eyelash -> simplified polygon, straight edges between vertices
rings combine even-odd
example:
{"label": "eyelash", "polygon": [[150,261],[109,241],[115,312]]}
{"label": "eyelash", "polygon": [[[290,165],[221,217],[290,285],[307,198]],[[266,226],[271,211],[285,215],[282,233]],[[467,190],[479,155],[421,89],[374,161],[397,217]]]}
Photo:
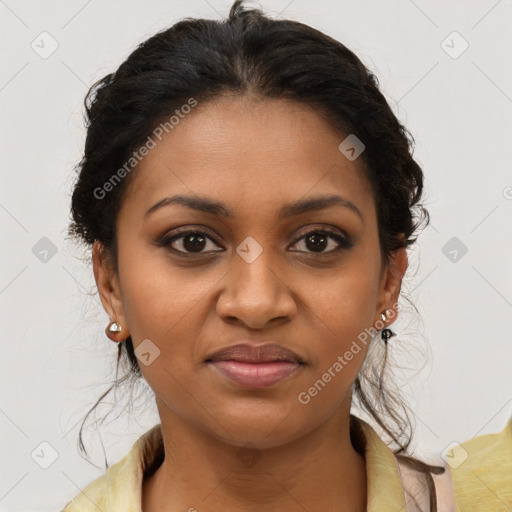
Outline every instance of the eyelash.
{"label": "eyelash", "polygon": [[[157,243],[158,246],[167,248],[173,252],[181,256],[190,257],[197,255],[204,255],[209,253],[207,252],[200,252],[196,253],[177,250],[169,246],[176,240],[182,239],[191,234],[201,235],[219,245],[215,240],[204,232],[197,229],[187,228],[182,228],[169,233],[160,239]],[[355,245],[350,240],[333,230],[326,228],[315,228],[305,233],[294,241],[292,245],[293,245],[312,234],[319,234],[326,235],[334,240],[339,244],[337,248],[326,252],[302,251],[293,251],[296,252],[306,252],[307,254],[326,255],[331,255],[342,250],[346,250],[351,248]],[[212,252],[220,252],[222,251],[216,250]]]}

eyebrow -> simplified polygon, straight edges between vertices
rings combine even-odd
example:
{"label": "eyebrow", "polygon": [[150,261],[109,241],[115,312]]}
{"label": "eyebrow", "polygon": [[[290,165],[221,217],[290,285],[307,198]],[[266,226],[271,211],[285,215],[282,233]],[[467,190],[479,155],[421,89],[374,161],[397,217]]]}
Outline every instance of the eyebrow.
{"label": "eyebrow", "polygon": [[[305,199],[301,199],[293,203],[286,204],[279,210],[278,219],[280,220],[312,211],[319,211],[334,206],[344,207],[353,211],[364,221],[362,214],[355,204],[346,198],[338,195],[323,195]],[[174,196],[163,198],[147,210],[143,216],[146,218],[158,209],[171,205],[181,205],[206,213],[221,217],[230,218],[235,217],[234,212],[222,203],[208,198],[195,196],[174,195]]]}

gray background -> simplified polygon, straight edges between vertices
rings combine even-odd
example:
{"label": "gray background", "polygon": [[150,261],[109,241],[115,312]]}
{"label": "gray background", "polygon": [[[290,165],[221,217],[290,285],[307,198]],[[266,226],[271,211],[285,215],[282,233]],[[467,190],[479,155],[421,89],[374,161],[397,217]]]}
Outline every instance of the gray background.
{"label": "gray background", "polygon": [[[512,187],[511,154],[512,70],[510,63],[512,1],[343,1],[269,0],[262,3],[268,13],[305,22],[344,42],[376,73],[395,113],[416,138],[415,156],[426,174],[425,204],[432,214],[432,224],[420,235],[403,288],[421,314],[404,314],[396,324],[397,364],[411,368],[396,373],[416,417],[416,455],[437,456],[451,443],[502,429],[512,412],[512,341],[510,331],[512,307]],[[185,16],[217,18],[228,13],[231,1],[46,1],[0,0],[1,65],[0,70],[1,146],[2,152],[0,204],[1,245],[0,296],[2,339],[0,406],[1,448],[0,511],[56,511],[103,471],[103,453],[98,435],[91,428],[85,435],[95,467],[81,458],[76,447],[78,428],[83,416],[113,379],[116,347],[103,333],[108,320],[94,292],[92,269],[80,260],[81,252],[65,239],[74,166],[79,160],[83,146],[82,101],[91,83],[117,68],[138,43]],[[100,428],[110,464],[125,456],[134,441],[159,420],[144,382],[137,397],[118,396],[119,406]],[[134,413],[130,418],[121,406],[128,401],[134,402]],[[97,417],[111,410],[108,404]]]}

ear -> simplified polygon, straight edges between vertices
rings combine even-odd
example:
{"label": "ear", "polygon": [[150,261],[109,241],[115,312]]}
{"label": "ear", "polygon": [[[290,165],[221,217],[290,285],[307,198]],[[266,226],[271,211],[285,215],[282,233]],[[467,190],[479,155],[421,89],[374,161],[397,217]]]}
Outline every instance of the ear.
{"label": "ear", "polygon": [[106,254],[104,248],[100,242],[95,241],[92,250],[93,270],[96,283],[102,304],[110,319],[118,323],[122,329],[119,333],[106,333],[114,341],[120,341],[127,338],[129,334],[123,308],[118,278],[110,258]]}
{"label": "ear", "polygon": [[401,247],[393,252],[390,259],[389,265],[384,269],[379,292],[379,298],[376,312],[377,316],[376,320],[380,320],[380,314],[388,309],[388,319],[387,326],[391,325],[396,319],[398,315],[397,305],[401,287],[403,275],[405,274],[408,264],[406,247]]}

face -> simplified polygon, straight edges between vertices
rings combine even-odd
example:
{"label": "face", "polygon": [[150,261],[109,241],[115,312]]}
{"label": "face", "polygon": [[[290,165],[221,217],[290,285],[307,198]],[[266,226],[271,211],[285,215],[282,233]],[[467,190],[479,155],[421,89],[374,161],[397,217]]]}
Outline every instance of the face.
{"label": "face", "polygon": [[[374,197],[364,173],[362,157],[350,162],[337,148],[346,135],[335,131],[312,108],[287,100],[256,101],[241,96],[226,96],[197,107],[177,125],[140,161],[117,218],[118,266],[117,274],[94,252],[95,275],[105,310],[123,326],[123,339],[131,335],[135,348],[149,364],[138,363],[155,394],[162,422],[177,420],[235,446],[250,442],[260,448],[276,446],[304,436],[334,416],[348,417],[352,388],[370,344],[357,342],[359,335],[378,321],[381,313],[395,304],[406,265],[404,249],[398,251],[388,268],[381,264]],[[230,364],[213,365],[207,361],[215,351],[246,341],[255,345],[275,343],[297,354],[304,364],[271,363],[257,372],[256,381],[235,381],[221,370]],[[278,366],[285,376],[270,385],[263,374],[273,374]],[[180,195],[181,201],[160,201]]]}

